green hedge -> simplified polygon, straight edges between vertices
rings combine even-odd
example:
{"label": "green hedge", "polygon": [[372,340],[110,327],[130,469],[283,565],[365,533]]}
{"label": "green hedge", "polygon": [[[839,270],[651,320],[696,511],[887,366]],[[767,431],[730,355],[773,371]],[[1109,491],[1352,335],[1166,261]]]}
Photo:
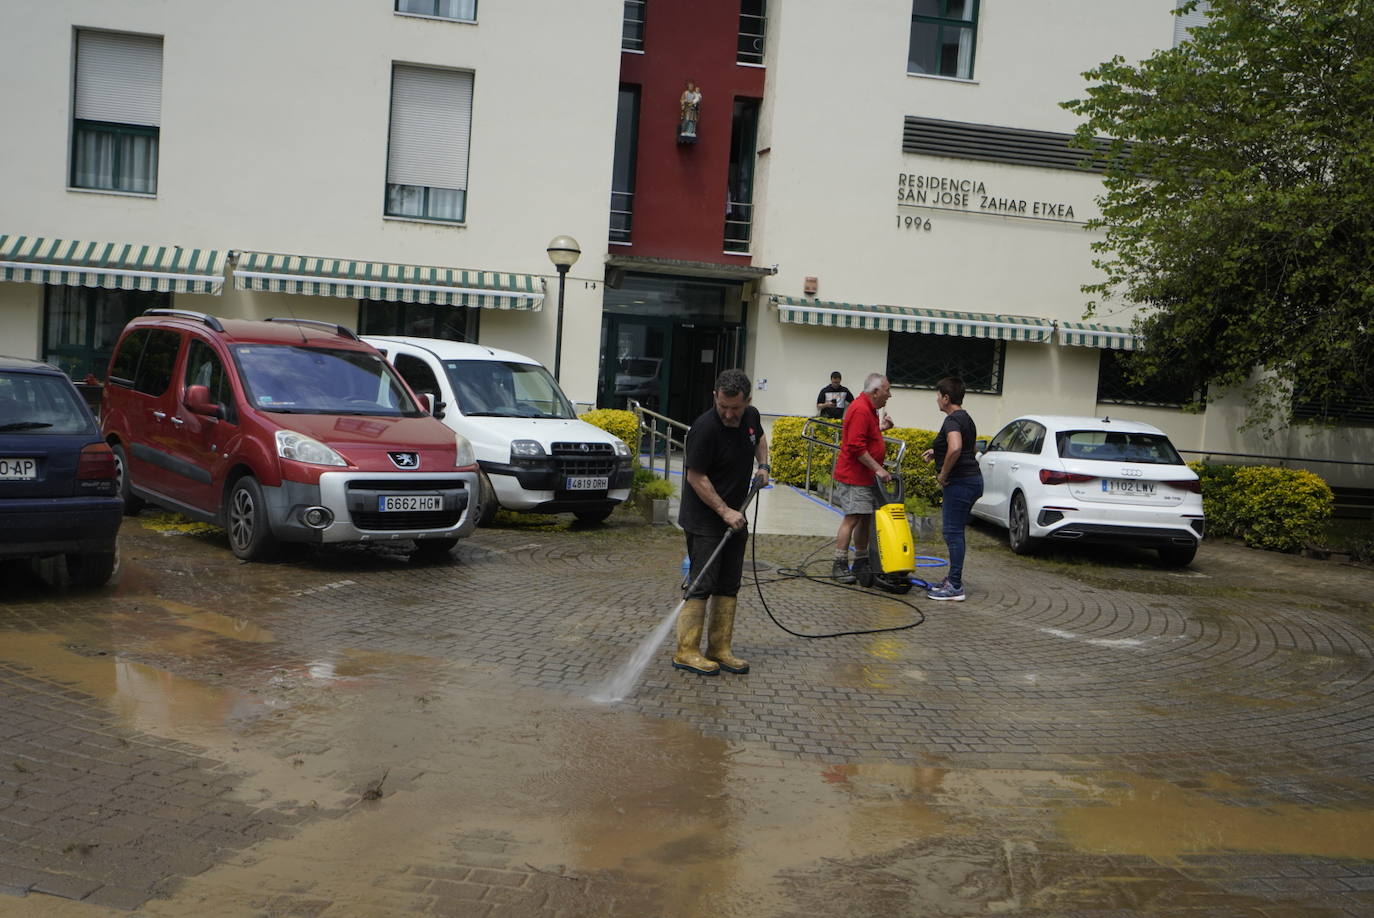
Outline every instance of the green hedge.
{"label": "green hedge", "polygon": [[632,451],[637,449],[639,441],[639,426],[637,417],[633,412],[613,409],[594,409],[581,415],[580,419],[606,431],[626,443]]}
{"label": "green hedge", "polygon": [[[807,446],[811,448],[813,461],[812,474],[813,487],[820,483],[829,483],[832,454],[827,448],[802,440],[802,430],[808,417],[780,417],[773,422],[769,444],[773,478],[782,483],[804,486],[805,480]],[[936,481],[936,472],[932,463],[921,460],[921,453],[932,445],[937,432],[912,428],[897,427],[886,432],[885,436],[905,441],[907,445],[901,469],[906,498],[922,498],[933,506],[939,506],[941,492]],[[816,425],[817,436],[834,442],[838,439],[833,429]],[[896,448],[889,446],[889,459]]]}
{"label": "green hedge", "polygon": [[1197,463],[1189,463],[1201,479],[1204,509],[1209,534],[1239,537],[1252,548],[1293,552],[1321,539],[1334,502],[1332,490],[1320,477],[1310,471],[1263,466],[1237,466]]}

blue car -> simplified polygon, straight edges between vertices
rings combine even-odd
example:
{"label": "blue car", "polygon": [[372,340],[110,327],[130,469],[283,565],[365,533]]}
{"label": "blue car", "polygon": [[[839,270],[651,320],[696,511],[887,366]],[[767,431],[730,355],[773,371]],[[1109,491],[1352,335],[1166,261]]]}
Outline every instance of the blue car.
{"label": "blue car", "polygon": [[123,501],[118,497],[115,459],[88,407],[68,377],[56,367],[29,359],[0,356],[0,559],[64,557],[71,583],[92,588],[107,583],[117,563],[116,536],[123,517]]}

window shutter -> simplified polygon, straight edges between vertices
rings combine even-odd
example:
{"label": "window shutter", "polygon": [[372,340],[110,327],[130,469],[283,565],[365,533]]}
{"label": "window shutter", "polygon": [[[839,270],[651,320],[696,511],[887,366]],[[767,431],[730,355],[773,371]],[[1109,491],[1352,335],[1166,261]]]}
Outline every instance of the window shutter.
{"label": "window shutter", "polygon": [[[1205,25],[1209,14],[1210,0],[1200,0],[1195,9],[1188,14],[1175,16],[1173,45],[1176,47],[1190,39],[1188,30]],[[1181,6],[1184,0],[1177,0],[1176,7]]]}
{"label": "window shutter", "polygon": [[162,67],[162,41],[161,37],[81,30],[77,37],[77,54],[75,115],[78,119],[151,126],[160,126]]}
{"label": "window shutter", "polygon": [[392,102],[389,157],[387,179],[389,183],[461,190],[466,191],[473,84],[473,73],[396,65],[393,70]]}

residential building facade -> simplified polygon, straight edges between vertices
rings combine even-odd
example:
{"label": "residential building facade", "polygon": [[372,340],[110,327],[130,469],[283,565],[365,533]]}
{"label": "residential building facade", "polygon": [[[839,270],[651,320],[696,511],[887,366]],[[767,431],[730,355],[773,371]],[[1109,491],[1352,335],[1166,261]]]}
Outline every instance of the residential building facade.
{"label": "residential building facade", "polygon": [[[887,372],[896,390],[888,409],[901,425],[935,427],[932,383],[952,372],[969,381],[967,406],[986,435],[1023,411],[1128,416],[1161,426],[1182,450],[1282,458],[1346,487],[1374,487],[1371,427],[1294,427],[1270,439],[1242,430],[1245,405],[1237,392],[1211,398],[1201,414],[1178,410],[1187,393],[1134,386],[1122,377],[1116,355],[1135,346],[1131,307],[1118,305],[1085,320],[1082,286],[1095,280],[1089,231],[1101,180],[1065,142],[1077,122],[1059,103],[1083,94],[1083,72],[1116,54],[1136,61],[1187,36],[1170,0],[1066,0],[1052,5],[1002,0],[868,0],[839,8],[814,0],[611,0],[574,4],[486,0],[314,0],[149,6],[129,0],[62,0],[0,10],[0,75],[30,90],[0,99],[10,131],[0,144],[7,183],[0,234],[0,332],[10,353],[54,359],[78,377],[94,374],[127,315],[157,305],[239,316],[299,315],[377,331],[460,337],[531,354],[551,365],[562,316],[561,382],[575,401],[611,407],[635,401],[686,422],[705,408],[716,372],[740,364],[757,379],[756,405],[767,414],[808,414],[833,369],[855,389],[869,371]],[[543,247],[558,234],[576,237],[583,252],[561,287]],[[115,243],[95,248],[43,247],[33,240]]]}

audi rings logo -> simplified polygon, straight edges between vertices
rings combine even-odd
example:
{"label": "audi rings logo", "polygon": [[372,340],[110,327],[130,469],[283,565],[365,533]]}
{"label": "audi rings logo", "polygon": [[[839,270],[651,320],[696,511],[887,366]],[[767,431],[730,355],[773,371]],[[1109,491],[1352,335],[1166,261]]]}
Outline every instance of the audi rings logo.
{"label": "audi rings logo", "polygon": [[395,466],[400,469],[418,469],[420,465],[419,458],[419,454],[414,452],[388,452],[387,454]]}
{"label": "audi rings logo", "polygon": [[1137,478],[1142,477],[1143,472],[1140,468],[1122,468],[1122,475],[1126,477],[1133,477]]}

